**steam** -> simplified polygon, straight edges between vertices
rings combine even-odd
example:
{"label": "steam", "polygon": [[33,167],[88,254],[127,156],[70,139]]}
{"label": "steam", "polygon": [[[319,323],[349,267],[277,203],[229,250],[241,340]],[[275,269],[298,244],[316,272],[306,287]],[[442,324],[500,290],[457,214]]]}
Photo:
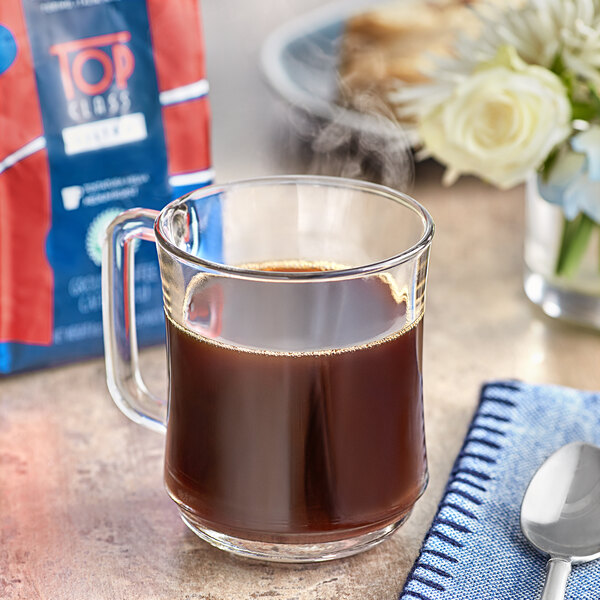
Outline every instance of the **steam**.
{"label": "steam", "polygon": [[287,110],[285,114],[287,134],[300,141],[302,146],[301,150],[306,170],[312,174],[338,176],[372,181],[405,191],[412,186],[414,178],[414,160],[411,140],[405,128],[397,119],[390,105],[386,103],[376,85],[357,88],[350,91],[338,73],[339,52],[341,36],[336,39],[318,36],[303,41],[304,45],[296,58],[303,66],[294,66],[301,71],[300,78],[303,82],[305,106],[300,102],[294,102],[296,110]]}
{"label": "steam", "polygon": [[357,127],[350,126],[338,117],[323,125],[317,132],[311,144],[314,155],[310,169],[316,173],[371,180],[392,187],[405,190],[412,186],[414,177],[414,162],[411,147],[403,128],[397,121],[391,111],[375,93],[364,92],[353,98],[356,114]]}

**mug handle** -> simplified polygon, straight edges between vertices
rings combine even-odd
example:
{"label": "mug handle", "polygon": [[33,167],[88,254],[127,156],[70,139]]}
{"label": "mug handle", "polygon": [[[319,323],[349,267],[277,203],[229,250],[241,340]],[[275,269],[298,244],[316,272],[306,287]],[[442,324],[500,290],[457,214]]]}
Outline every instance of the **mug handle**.
{"label": "mug handle", "polygon": [[155,431],[164,433],[166,429],[167,402],[150,392],[144,382],[139,367],[139,362],[135,310],[135,284],[134,269],[135,243],[137,239],[155,242],[153,226],[160,213],[154,210],[135,208],[126,211],[117,216],[107,228],[103,246],[102,265],[102,296],[103,328],[107,382],[109,391],[115,403],[124,414],[135,422]]}

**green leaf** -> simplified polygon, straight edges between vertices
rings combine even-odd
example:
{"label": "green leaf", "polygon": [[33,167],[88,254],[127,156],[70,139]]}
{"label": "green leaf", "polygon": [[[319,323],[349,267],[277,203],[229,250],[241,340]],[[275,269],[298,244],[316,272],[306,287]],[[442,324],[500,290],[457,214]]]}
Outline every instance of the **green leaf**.
{"label": "green leaf", "polygon": [[596,116],[600,114],[598,110],[600,107],[596,107],[595,105],[590,102],[584,102],[572,101],[572,118],[575,119],[589,121],[593,120]]}
{"label": "green leaf", "polygon": [[551,172],[558,158],[560,152],[558,147],[552,150],[542,165],[541,169],[541,173],[543,181],[547,183]]}
{"label": "green leaf", "polygon": [[598,266],[597,264],[598,270],[599,275],[600,273],[600,223],[597,223],[597,234],[599,242],[598,245],[598,251],[599,249],[598,256]]}
{"label": "green leaf", "polygon": [[586,250],[591,236],[596,224],[592,219],[581,212],[576,218],[571,221],[564,217],[561,243],[555,269],[555,272],[558,276],[571,277],[575,274]]}
{"label": "green leaf", "polygon": [[564,70],[559,75],[567,91],[568,96],[572,99],[575,95],[576,83],[576,79],[574,74],[570,71]]}
{"label": "green leaf", "polygon": [[565,66],[560,52],[557,52],[550,66],[550,70],[557,75],[561,77],[565,71]]}
{"label": "green leaf", "polygon": [[591,103],[595,109],[596,116],[600,116],[600,96],[593,82],[589,82],[588,86],[591,98]]}

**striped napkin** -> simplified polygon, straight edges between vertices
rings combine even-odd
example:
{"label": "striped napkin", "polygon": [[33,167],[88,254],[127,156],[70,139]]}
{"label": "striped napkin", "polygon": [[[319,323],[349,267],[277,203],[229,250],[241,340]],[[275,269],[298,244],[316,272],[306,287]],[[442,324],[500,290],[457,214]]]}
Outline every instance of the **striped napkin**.
{"label": "striped napkin", "polygon": [[[583,441],[600,445],[600,394],[555,386],[531,385],[513,381],[500,381],[487,384],[482,388],[480,402],[461,450],[456,460],[436,515],[400,596],[400,600],[532,600],[540,596],[545,575],[546,557],[536,551],[527,541],[520,529],[520,506],[529,481],[545,459],[562,446],[572,441]],[[568,583],[566,598],[574,600],[598,600],[600,596],[600,560],[574,567]]]}

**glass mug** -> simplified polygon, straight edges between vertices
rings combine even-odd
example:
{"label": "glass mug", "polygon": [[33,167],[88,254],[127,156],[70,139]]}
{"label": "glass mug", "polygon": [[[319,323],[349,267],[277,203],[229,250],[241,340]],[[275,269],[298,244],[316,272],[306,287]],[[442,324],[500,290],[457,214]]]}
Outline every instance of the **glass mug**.
{"label": "glass mug", "polygon": [[[164,478],[168,493],[177,504],[184,522],[201,538],[222,549],[249,557],[286,562],[323,561],[353,554],[377,544],[401,525],[428,483],[422,400],[422,345],[427,265],[434,226],[428,211],[406,195],[375,184],[331,177],[281,176],[205,187],[169,204],[160,212],[134,208],[117,217],[108,228],[103,260],[103,303],[107,377],[110,393],[121,410],[134,421],[166,434]],[[139,370],[134,307],[134,253],[137,238],[157,242],[166,318],[169,401],[153,397],[144,384]]]}

